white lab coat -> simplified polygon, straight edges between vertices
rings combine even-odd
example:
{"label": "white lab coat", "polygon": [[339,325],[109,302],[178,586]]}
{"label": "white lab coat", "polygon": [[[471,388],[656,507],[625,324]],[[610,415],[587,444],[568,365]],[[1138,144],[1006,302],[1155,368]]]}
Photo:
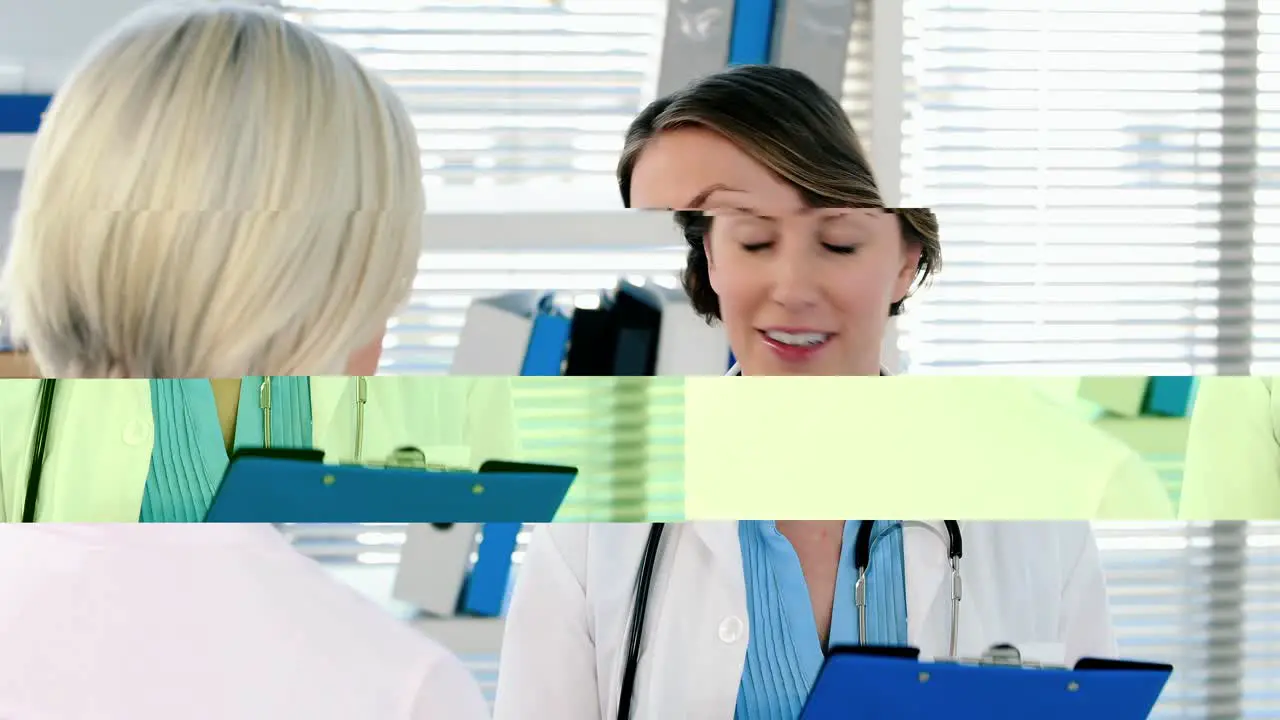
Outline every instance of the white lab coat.
{"label": "white lab coat", "polygon": [[0,703],[0,718],[11,720],[281,720],[287,718],[311,720],[484,720],[489,710],[475,680],[451,653],[329,576],[319,565],[296,552],[270,525],[29,525],[0,527]]}
{"label": "white lab coat", "polygon": [[[560,524],[539,527],[526,556],[507,618],[494,720],[611,720],[616,716],[636,574],[650,526],[633,524]],[[1116,655],[1098,549],[1088,523],[1007,523],[961,522],[964,554],[961,569],[964,588],[957,650],[963,657],[978,657],[994,643],[1017,645],[1027,660],[1072,664],[1080,657]],[[653,582],[632,711],[635,720],[733,719],[750,630],[738,534],[735,522],[692,522],[668,525]],[[922,658],[948,655],[952,584],[942,524],[908,524],[904,532],[909,643],[921,650]]]}

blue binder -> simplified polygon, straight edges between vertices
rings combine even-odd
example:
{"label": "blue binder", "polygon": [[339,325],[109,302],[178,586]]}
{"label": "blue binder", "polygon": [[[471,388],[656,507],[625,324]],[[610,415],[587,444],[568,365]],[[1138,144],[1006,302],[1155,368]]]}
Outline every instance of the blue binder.
{"label": "blue binder", "polygon": [[499,617],[503,613],[512,565],[512,556],[518,546],[518,537],[523,525],[519,523],[491,523],[484,524],[476,558],[462,595],[459,612],[469,615],[485,617]]}
{"label": "blue binder", "polygon": [[33,134],[38,131],[44,114],[52,101],[52,96],[31,94],[0,94],[0,134]]}
{"label": "blue binder", "polygon": [[551,300],[549,296],[542,299],[535,315],[525,356],[521,370],[521,376],[561,376],[571,330],[571,319],[559,312],[551,304]]}
{"label": "blue binder", "polygon": [[1149,717],[1174,668],[1163,664],[1085,658],[1072,669],[1063,669],[949,662],[920,663],[915,648],[834,648],[825,661],[801,715],[801,720],[852,720],[856,718],[879,718],[975,720],[1142,720]]}
{"label": "blue binder", "polygon": [[[231,461],[206,515],[205,522],[264,523],[551,523],[577,474],[576,467],[536,466],[491,461],[482,465],[479,472],[324,464],[320,451],[239,451]],[[513,466],[538,470],[512,471]]]}
{"label": "blue binder", "polygon": [[1158,376],[1150,378],[1144,410],[1143,414],[1167,417],[1187,417],[1189,411],[1195,377],[1169,376]]}

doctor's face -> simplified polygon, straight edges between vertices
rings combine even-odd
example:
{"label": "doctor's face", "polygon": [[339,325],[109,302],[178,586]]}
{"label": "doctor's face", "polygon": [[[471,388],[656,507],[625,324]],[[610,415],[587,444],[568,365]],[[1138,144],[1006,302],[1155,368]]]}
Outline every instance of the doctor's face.
{"label": "doctor's face", "polygon": [[638,208],[703,209],[710,223],[703,240],[708,262],[708,280],[719,301],[720,315],[736,357],[748,375],[873,375],[878,372],[881,348],[891,304],[903,299],[912,285],[921,250],[904,241],[897,216],[877,208],[807,208],[799,192],[720,135],[701,128],[684,128],[655,136],[639,157],[632,176],[632,206]]}

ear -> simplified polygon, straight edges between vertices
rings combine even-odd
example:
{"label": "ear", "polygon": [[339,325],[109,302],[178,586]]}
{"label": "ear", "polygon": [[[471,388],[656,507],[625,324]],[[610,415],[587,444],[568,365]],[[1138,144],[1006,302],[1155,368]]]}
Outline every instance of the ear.
{"label": "ear", "polygon": [[893,303],[901,302],[907,296],[917,276],[923,249],[921,245],[904,241],[901,262],[894,287],[893,298]]}
{"label": "ear", "polygon": [[345,374],[351,376],[371,376],[376,374],[382,353],[385,336],[385,331],[378,334],[374,340],[358,350],[349,357]]}
{"label": "ear", "polygon": [[720,275],[717,271],[716,266],[711,251],[710,244],[704,240],[702,247],[703,253],[706,258],[708,276],[708,280],[712,290],[718,295],[720,294],[720,289],[719,285],[721,280]]}

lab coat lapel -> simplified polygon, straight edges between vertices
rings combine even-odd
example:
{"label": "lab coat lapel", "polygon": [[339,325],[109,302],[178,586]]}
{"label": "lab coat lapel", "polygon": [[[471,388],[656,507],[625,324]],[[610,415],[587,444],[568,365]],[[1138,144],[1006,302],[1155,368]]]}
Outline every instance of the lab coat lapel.
{"label": "lab coat lapel", "polygon": [[343,402],[344,396],[352,392],[353,382],[351,377],[311,377],[309,385],[311,394],[313,447],[324,451],[327,461],[335,462],[348,461],[354,456],[353,437],[350,433],[342,434],[342,428],[352,423],[341,422],[338,413],[340,408],[347,407],[350,403]]}
{"label": "lab coat lapel", "polygon": [[[941,522],[930,522],[926,528],[923,523],[906,523],[904,533],[905,576],[907,600],[909,644],[920,649],[922,656],[932,658],[948,656],[950,643],[952,580],[948,557],[945,525]],[[975,645],[983,637],[982,620],[972,601],[973,596],[968,587],[963,587],[959,621],[958,654],[973,654]],[[961,564],[962,580],[967,580],[973,573],[965,573],[965,560],[970,560],[972,547],[965,545],[966,555]],[[963,535],[966,524],[962,522],[960,526]]]}
{"label": "lab coat lapel", "polygon": [[726,583],[727,589],[735,596],[741,596],[745,604],[745,579],[743,573],[741,547],[739,542],[737,522],[730,521],[726,522],[700,521],[689,523],[695,535],[710,552],[713,576],[720,581]]}

